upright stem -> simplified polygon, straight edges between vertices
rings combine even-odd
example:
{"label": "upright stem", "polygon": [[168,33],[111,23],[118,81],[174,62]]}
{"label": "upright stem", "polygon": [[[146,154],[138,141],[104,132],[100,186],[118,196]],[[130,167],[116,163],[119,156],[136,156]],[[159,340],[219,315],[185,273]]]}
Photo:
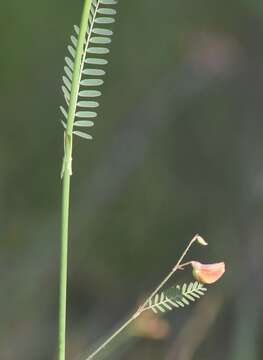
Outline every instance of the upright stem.
{"label": "upright stem", "polygon": [[60,277],[60,289],[59,312],[59,333],[58,360],[65,360],[65,348],[66,326],[66,306],[67,284],[67,272],[68,234],[69,205],[70,187],[70,175],[68,170],[65,170],[63,180],[62,205],[62,214],[61,237],[61,254]]}
{"label": "upright stem", "polygon": [[61,241],[60,285],[59,306],[58,354],[58,360],[65,360],[66,326],[67,283],[68,241],[69,214],[70,192],[70,179],[72,172],[71,166],[72,160],[73,127],[80,83],[79,84],[81,68],[83,51],[86,38],[86,34],[88,26],[88,21],[92,0],[85,0],[80,27],[78,41],[74,63],[74,67],[72,81],[67,122],[67,128],[65,132],[64,147],[64,156],[62,174],[63,180],[62,203]]}

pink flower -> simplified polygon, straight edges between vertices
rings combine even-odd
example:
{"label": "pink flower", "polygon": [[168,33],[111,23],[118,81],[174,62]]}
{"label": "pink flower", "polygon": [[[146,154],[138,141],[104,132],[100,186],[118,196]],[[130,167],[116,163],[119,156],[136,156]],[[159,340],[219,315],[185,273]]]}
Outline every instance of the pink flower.
{"label": "pink flower", "polygon": [[211,264],[203,264],[197,261],[191,261],[191,264],[193,268],[193,275],[197,281],[198,281],[205,284],[211,284],[215,282],[224,274],[225,270],[225,263],[223,262]]}

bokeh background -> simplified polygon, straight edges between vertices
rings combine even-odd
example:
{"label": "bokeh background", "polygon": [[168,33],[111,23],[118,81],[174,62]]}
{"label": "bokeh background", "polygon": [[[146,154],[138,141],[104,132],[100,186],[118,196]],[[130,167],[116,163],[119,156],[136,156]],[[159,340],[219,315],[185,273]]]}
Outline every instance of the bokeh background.
{"label": "bokeh background", "polygon": [[[208,262],[223,260],[227,263],[227,272],[222,280],[212,287],[204,299],[190,308],[171,313],[163,318],[146,318],[136,324],[109,349],[105,359],[198,360],[255,360],[263,358],[263,285],[262,280],[263,262],[263,164],[262,159],[263,115],[263,6],[260,0],[191,0],[183,1],[161,0],[121,1],[118,6],[118,16],[99,118],[93,131],[94,142],[76,139],[74,149],[69,258],[67,359],[82,360],[91,348],[121,322],[171,268],[191,237],[198,231],[209,243],[209,248],[194,248],[187,258]],[[63,101],[60,89],[67,44],[74,24],[79,22],[83,1],[64,0],[28,1],[13,0],[0,2],[0,105],[1,121],[0,144],[0,356],[1,360],[40,360],[55,359],[56,348],[61,182],[59,177],[63,151],[63,135],[58,107]],[[191,274],[186,271],[171,282],[191,281]]]}

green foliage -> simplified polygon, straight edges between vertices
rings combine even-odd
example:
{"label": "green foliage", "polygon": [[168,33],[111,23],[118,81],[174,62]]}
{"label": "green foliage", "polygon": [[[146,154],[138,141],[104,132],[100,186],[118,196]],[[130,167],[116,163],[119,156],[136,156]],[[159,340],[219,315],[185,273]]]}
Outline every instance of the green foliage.
{"label": "green foliage", "polygon": [[186,305],[190,305],[190,302],[193,302],[200,298],[201,295],[202,297],[207,289],[204,286],[204,285],[198,282],[191,283],[182,285],[182,287],[178,285],[160,293],[156,294],[153,298],[149,300],[149,304],[145,310],[149,309],[156,313],[160,312],[164,313],[169,310],[170,311],[174,309],[174,308],[185,307]]}
{"label": "green foliage", "polygon": [[59,107],[66,121],[62,120],[62,124],[65,129],[64,134],[64,156],[62,165],[61,176],[63,180],[62,203],[61,240],[60,288],[59,307],[59,325],[58,356],[59,360],[65,360],[66,320],[67,279],[68,247],[68,234],[69,214],[70,192],[70,177],[72,174],[72,159],[73,135],[86,139],[92,139],[91,135],[78,129],[89,128],[94,125],[93,121],[89,120],[97,117],[97,112],[94,111],[100,104],[93,99],[100,96],[101,92],[95,89],[104,83],[101,77],[105,76],[105,70],[99,67],[107,65],[107,60],[100,57],[109,53],[109,49],[106,47],[111,41],[112,31],[107,28],[108,24],[112,24],[115,21],[113,17],[117,12],[109,6],[116,4],[116,0],[85,0],[80,25],[80,27],[74,25],[74,34],[70,37],[71,43],[68,47],[69,55],[65,59],[66,64],[64,68],[65,73],[62,79],[63,83],[62,89],[66,104],[66,110],[63,106]]}
{"label": "green foliage", "polygon": [[[89,120],[97,117],[97,112],[92,110],[99,107],[99,102],[93,99],[100,97],[102,93],[97,88],[103,85],[104,81],[102,78],[106,73],[103,67],[109,62],[103,56],[110,52],[107,46],[111,43],[111,39],[113,32],[107,26],[115,22],[114,17],[117,11],[111,7],[118,2],[114,0],[92,0],[88,24],[81,62],[78,86],[77,100],[73,126],[73,134],[86,139],[92,139],[92,136],[82,131],[74,130],[74,128],[92,127],[95,124]],[[72,86],[74,65],[77,49],[79,32],[80,32],[79,26],[74,25],[74,34],[70,37],[71,43],[68,47],[69,55],[65,59],[66,64],[64,70],[62,91],[65,99],[67,109],[69,108]],[[61,121],[64,128],[67,128],[68,112],[62,105],[60,108],[65,120]],[[78,118],[82,120],[74,120]]]}

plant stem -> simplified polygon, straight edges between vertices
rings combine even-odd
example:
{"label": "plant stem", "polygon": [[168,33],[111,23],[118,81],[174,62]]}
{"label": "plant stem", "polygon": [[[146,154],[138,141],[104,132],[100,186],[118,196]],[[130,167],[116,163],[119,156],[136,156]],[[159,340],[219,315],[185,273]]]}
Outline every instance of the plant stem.
{"label": "plant stem", "polygon": [[137,318],[140,314],[141,313],[136,313],[131,317],[116,331],[101,345],[85,360],[90,360],[92,359],[102,350],[117,336],[128,327],[129,324]]}
{"label": "plant stem", "polygon": [[70,193],[70,179],[72,172],[71,166],[72,160],[73,127],[78,96],[81,64],[84,44],[85,44],[86,34],[91,4],[91,0],[85,0],[82,16],[74,65],[71,91],[69,105],[67,123],[67,128],[65,132],[64,147],[64,154],[62,174],[63,179],[62,202],[61,240],[60,281],[59,307],[58,352],[58,360],[65,360],[66,327],[67,282],[68,242],[69,213]]}
{"label": "plant stem", "polygon": [[180,268],[180,264],[187,254],[190,248],[197,239],[197,236],[199,235],[195,235],[189,243],[183,253],[174,267],[171,271],[165,278],[157,287],[152,293],[146,300],[142,306],[141,305],[140,309],[144,310],[145,307],[149,302],[159,291],[168,281],[176,271]]}
{"label": "plant stem", "polygon": [[67,282],[67,263],[68,241],[68,229],[69,207],[70,183],[70,178],[69,171],[65,169],[63,180],[62,206],[62,216],[61,239],[61,254],[60,277],[60,291],[59,314],[59,335],[58,360],[65,360],[65,346],[66,324],[66,304]]}
{"label": "plant stem", "polygon": [[143,304],[143,305],[139,307],[137,311],[116,331],[100,346],[85,360],[90,360],[92,359],[102,350],[118,335],[124,330],[125,330],[127,326],[143,313],[145,311],[151,308],[147,306],[149,302],[159,291],[167,282],[172,276],[180,267],[182,260],[184,259],[188,252],[190,248],[197,239],[198,235],[195,235],[189,243],[185,250],[172,270],[156,288]]}

